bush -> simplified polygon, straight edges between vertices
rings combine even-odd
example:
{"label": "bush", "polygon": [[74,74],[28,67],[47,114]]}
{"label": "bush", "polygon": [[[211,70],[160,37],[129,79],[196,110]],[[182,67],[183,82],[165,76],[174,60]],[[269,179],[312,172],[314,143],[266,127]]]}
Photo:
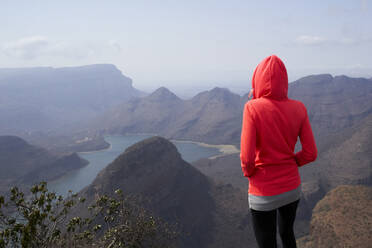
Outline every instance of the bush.
{"label": "bush", "polygon": [[32,186],[30,190],[31,194],[27,196],[16,187],[11,189],[9,197],[0,196],[0,248],[5,247],[123,247],[133,248],[150,247],[173,247],[177,234],[174,227],[171,227],[157,218],[153,217],[145,210],[137,204],[133,197],[124,197],[121,190],[116,190],[112,197],[105,195],[100,196],[90,205],[85,204],[85,199],[71,192],[65,199],[48,190],[46,182]]}

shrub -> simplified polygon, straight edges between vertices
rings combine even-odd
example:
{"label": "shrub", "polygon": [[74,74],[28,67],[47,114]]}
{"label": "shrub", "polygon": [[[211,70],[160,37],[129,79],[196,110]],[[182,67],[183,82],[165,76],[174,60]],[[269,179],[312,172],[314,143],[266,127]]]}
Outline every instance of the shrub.
{"label": "shrub", "polygon": [[72,247],[123,247],[127,248],[156,247],[173,247],[175,241],[178,234],[173,227],[152,216],[144,209],[137,204],[134,197],[124,197],[121,190],[116,190],[112,196],[101,195],[90,205],[85,204],[85,199],[72,192],[65,198],[48,191],[46,182],[31,186],[30,192],[27,196],[16,187],[11,188],[9,197],[0,196],[0,247]]}

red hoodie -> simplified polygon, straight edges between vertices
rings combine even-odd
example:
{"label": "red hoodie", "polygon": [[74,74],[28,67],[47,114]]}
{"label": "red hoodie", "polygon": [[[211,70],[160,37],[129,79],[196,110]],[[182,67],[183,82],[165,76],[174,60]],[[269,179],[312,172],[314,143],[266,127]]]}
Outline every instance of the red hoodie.
{"label": "red hoodie", "polygon": [[[288,88],[288,80],[286,68],[282,61],[277,56],[273,55],[263,60],[257,67],[252,77],[253,99],[245,103],[243,118],[241,138],[241,165],[244,175],[249,178],[249,193],[254,195],[265,196],[277,195],[297,188],[301,182],[298,167],[315,160],[317,156],[317,149],[315,143],[306,108],[303,103],[288,98],[287,94]],[[298,137],[300,137],[302,150],[295,154],[294,150]]]}

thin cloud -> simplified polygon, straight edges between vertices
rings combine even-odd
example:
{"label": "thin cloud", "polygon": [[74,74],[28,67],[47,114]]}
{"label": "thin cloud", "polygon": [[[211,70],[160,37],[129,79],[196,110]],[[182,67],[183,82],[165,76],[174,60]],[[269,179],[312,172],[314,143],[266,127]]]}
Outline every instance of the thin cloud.
{"label": "thin cloud", "polygon": [[301,35],[302,36],[298,36],[295,41],[297,44],[311,46],[322,45],[327,43],[328,41],[327,39],[319,36]]}
{"label": "thin cloud", "polygon": [[25,60],[32,60],[43,57],[60,57],[70,59],[83,59],[96,54],[99,48],[88,44],[74,44],[69,42],[61,41],[53,41],[44,36],[31,36],[29,37],[25,37],[15,41],[6,43],[0,45],[0,50],[8,56]]}
{"label": "thin cloud", "polygon": [[352,38],[343,37],[336,39],[329,39],[324,37],[318,36],[305,35],[301,35],[296,38],[294,42],[296,44],[306,46],[321,46],[325,45],[336,46],[347,46],[361,44],[365,42],[364,40],[356,40]]}
{"label": "thin cloud", "polygon": [[121,52],[121,47],[118,41],[116,40],[110,40],[108,43],[109,46],[113,48],[119,52]]}
{"label": "thin cloud", "polygon": [[49,45],[49,42],[46,37],[42,36],[30,36],[32,37],[27,37],[20,39],[16,41],[3,44],[2,49],[2,50],[5,54],[9,56],[14,57],[25,59],[34,59],[45,51]]}

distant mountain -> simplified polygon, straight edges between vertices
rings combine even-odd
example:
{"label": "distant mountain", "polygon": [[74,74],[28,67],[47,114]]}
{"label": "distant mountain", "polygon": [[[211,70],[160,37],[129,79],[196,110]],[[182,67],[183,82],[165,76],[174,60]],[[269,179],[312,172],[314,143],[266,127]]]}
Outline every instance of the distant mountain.
{"label": "distant mountain", "polygon": [[315,135],[319,138],[323,137],[341,130],[344,128],[350,127],[368,116],[372,114],[372,81],[364,78],[352,78],[345,76],[339,76],[333,77],[327,74],[322,75],[315,75],[302,78],[290,84],[289,91],[289,97],[300,100],[307,106],[309,116]]}
{"label": "distant mountain", "polygon": [[206,141],[210,143],[226,143],[237,142],[240,133],[242,101],[239,95],[232,93],[227,89],[219,88],[215,88],[209,91],[202,92],[189,100],[183,100],[178,97],[167,89],[163,87],[157,90],[150,95],[141,99],[135,99],[114,108],[109,111],[96,122],[95,128],[104,130],[109,133],[156,133],[170,138],[179,139],[185,139],[197,141]]}
{"label": "distant mountain", "polygon": [[114,65],[106,64],[99,64],[76,67],[53,68],[49,67],[0,69],[0,134],[19,134],[37,131],[59,130],[70,124],[80,122],[93,117],[111,107],[135,97],[141,96],[141,92],[133,88],[131,79],[123,75]]}
{"label": "distant mountain", "polygon": [[136,132],[158,133],[161,134],[165,132],[170,125],[168,124],[175,121],[178,115],[177,114],[178,110],[182,109],[183,105],[183,101],[167,89],[163,87],[157,90],[148,96],[143,98],[139,98],[131,100],[114,108],[107,112],[95,124],[96,129],[105,129],[113,133]]}
{"label": "distant mountain", "polygon": [[331,191],[321,200],[317,204],[313,211],[310,234],[298,241],[299,248],[309,248],[316,247],[321,248],[332,247],[337,248],[346,247],[371,248],[372,240],[372,187],[342,185],[336,188]]}
{"label": "distant mountain", "polygon": [[235,142],[240,135],[240,129],[236,127],[241,125],[241,109],[242,109],[240,96],[231,92],[227,89],[223,88],[214,88],[212,90],[200,93],[185,103],[185,109],[181,112],[172,134],[172,138],[181,139],[186,139],[200,141],[206,141],[215,144],[221,144]]}
{"label": "distant mountain", "polygon": [[318,177],[318,182],[325,191],[327,191],[339,185],[346,184],[363,184],[372,185],[372,115],[370,115],[352,126],[341,130],[335,134],[327,136],[327,142],[320,151],[317,161],[312,165],[308,167],[304,167],[303,176],[303,180],[313,180]]}
{"label": "distant mountain", "polygon": [[14,136],[0,136],[0,193],[7,191],[10,187],[17,186],[21,187],[42,181],[49,181],[58,178],[75,169],[81,168],[87,164],[87,161],[83,160],[75,153],[63,156],[52,155],[42,148],[36,147],[29,144],[21,138]]}
{"label": "distant mountain", "polygon": [[[109,111],[95,123],[95,128],[111,133],[157,133],[168,138],[192,140],[216,144],[231,144],[240,145],[240,133],[243,107],[248,98],[247,95],[240,96],[222,88],[215,88],[209,91],[202,92],[189,100],[182,100],[165,88],[160,88],[149,96],[142,99],[137,99],[121,105]],[[350,127],[368,116],[372,113],[372,80],[342,76],[333,77],[326,74],[305,77],[289,84],[289,97],[295,99],[303,101],[307,107],[318,145],[326,143],[326,136],[339,131],[344,128]]]}
{"label": "distant mountain", "polygon": [[176,148],[172,143],[161,137],[152,137],[130,147],[103,170],[90,185],[81,192],[86,198],[88,203],[93,201],[96,196],[104,193],[111,194],[115,190],[121,188],[125,194],[139,195],[146,200],[143,204],[156,215],[171,223],[177,222],[181,229],[182,235],[178,247],[215,247],[219,248],[238,247],[241,241],[245,244],[253,243],[253,234],[249,225],[240,223],[244,222],[245,211],[244,204],[237,206],[231,204],[238,202],[245,202],[245,198],[239,201],[239,194],[230,186],[217,186],[204,175],[182,159]]}
{"label": "distant mountain", "polygon": [[[367,79],[342,76],[333,77],[326,74],[305,77],[289,84],[289,97],[300,100],[306,104],[313,129],[319,152],[319,157],[315,164],[302,168],[303,181],[309,184],[304,185],[305,190],[309,189],[314,199],[322,196],[330,189],[338,185],[346,183],[371,183],[371,145],[369,141],[371,139],[372,81]],[[225,89],[217,88],[210,91],[203,92],[186,101],[180,99],[167,89],[161,88],[148,97],[134,100],[119,106],[106,114],[97,124],[96,129],[104,128],[104,132],[113,133],[136,133],[140,132],[161,134],[169,138],[203,141],[209,143],[227,143],[239,146],[242,110],[248,95],[241,97]],[[231,171],[226,173],[221,170],[220,175],[231,175]],[[239,160],[232,157],[231,163],[236,164]],[[201,170],[208,169],[208,166],[199,165]],[[319,192],[314,192],[314,184],[318,186]],[[216,159],[217,163],[224,159]]]}

